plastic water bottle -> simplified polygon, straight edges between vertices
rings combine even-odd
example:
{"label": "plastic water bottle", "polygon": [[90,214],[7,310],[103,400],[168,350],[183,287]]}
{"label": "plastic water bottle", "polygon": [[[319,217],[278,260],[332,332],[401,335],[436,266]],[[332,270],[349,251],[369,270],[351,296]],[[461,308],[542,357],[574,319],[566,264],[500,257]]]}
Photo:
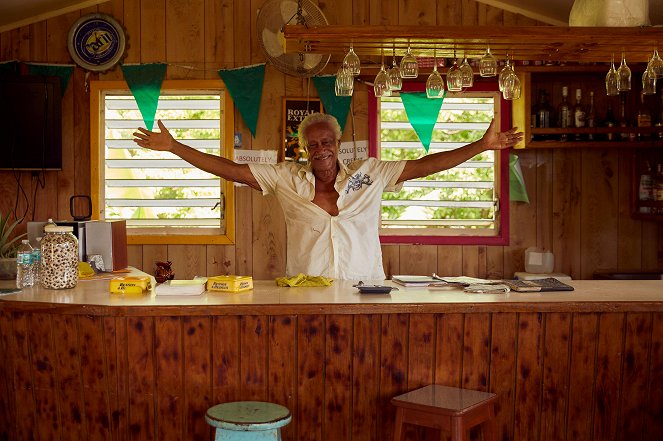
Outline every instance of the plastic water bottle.
{"label": "plastic water bottle", "polygon": [[33,274],[33,285],[39,285],[40,275],[41,248],[41,243],[42,237],[36,237],[37,245],[33,250],[32,254]]}
{"label": "plastic water bottle", "polygon": [[20,288],[33,286],[34,280],[33,248],[30,245],[28,240],[24,239],[18,248],[17,253],[17,287]]}

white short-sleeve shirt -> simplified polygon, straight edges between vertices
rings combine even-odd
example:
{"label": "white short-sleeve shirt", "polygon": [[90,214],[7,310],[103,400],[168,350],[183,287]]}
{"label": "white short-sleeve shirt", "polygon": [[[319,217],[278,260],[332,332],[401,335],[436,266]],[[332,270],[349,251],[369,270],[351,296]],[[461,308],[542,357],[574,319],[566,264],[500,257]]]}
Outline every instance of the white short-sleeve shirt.
{"label": "white short-sleeve shirt", "polygon": [[315,194],[315,178],[310,166],[289,162],[274,164],[248,164],[264,195],[272,194],[277,198],[284,212],[287,231],[287,253],[286,272],[289,277],[301,273],[348,280],[384,280],[385,276],[382,263],[382,256],[378,231],[380,218],[381,196],[384,191],[398,191],[402,185],[396,183],[404,168],[406,161],[383,161],[373,158],[352,162],[347,167],[339,162],[339,172],[334,186],[339,195],[337,203],[339,214],[334,217],[312,202]]}

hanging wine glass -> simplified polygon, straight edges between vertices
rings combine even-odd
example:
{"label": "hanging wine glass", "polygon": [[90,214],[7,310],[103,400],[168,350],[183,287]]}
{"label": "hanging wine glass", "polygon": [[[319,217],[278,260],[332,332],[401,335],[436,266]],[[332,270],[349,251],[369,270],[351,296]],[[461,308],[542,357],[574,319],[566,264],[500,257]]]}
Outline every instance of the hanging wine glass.
{"label": "hanging wine glass", "polygon": [[503,98],[506,100],[515,100],[520,98],[522,90],[521,83],[512,65],[509,72],[504,79],[504,87],[502,91]]}
{"label": "hanging wine glass", "polygon": [[648,64],[648,69],[650,66],[657,79],[663,78],[663,59],[659,55],[656,48],[653,55]]}
{"label": "hanging wine glass", "polygon": [[406,53],[401,60],[400,65],[400,74],[402,78],[418,78],[418,64],[416,58],[411,52],[410,44],[408,44],[407,52]]}
{"label": "hanging wine glass", "polygon": [[402,87],[402,81],[401,72],[396,62],[395,53],[395,48],[394,46],[392,57],[392,67],[388,70],[389,82],[389,86],[390,90],[399,91]]}
{"label": "hanging wine glass", "polygon": [[463,62],[460,66],[460,69],[462,77],[462,87],[469,88],[473,87],[473,78],[474,74],[473,70],[471,66],[468,62],[466,55]]}
{"label": "hanging wine glass", "polygon": [[346,63],[343,63],[339,69],[336,75],[335,88],[335,92],[337,96],[352,96],[353,93],[354,77]]}
{"label": "hanging wine glass", "polygon": [[504,67],[500,72],[498,82],[498,86],[500,91],[504,91],[504,83],[506,79],[513,71],[512,67],[509,60],[509,55],[507,54],[506,62]]}
{"label": "hanging wine glass", "polygon": [[462,90],[463,84],[462,73],[455,58],[453,64],[449,69],[447,73],[447,86],[449,91],[458,92]]}
{"label": "hanging wine glass", "polygon": [[492,55],[490,51],[490,47],[487,47],[486,52],[480,60],[480,76],[485,77],[491,77],[497,75],[497,59]]}
{"label": "hanging wine glass", "polygon": [[385,68],[384,63],[384,52],[382,49],[382,59],[381,68],[375,78],[374,83],[374,93],[376,97],[390,96],[389,80],[389,76]]}
{"label": "hanging wine glass", "polygon": [[617,87],[620,92],[629,91],[631,90],[631,69],[627,66],[624,52],[622,52],[622,60],[620,66],[617,70],[618,82]]}
{"label": "hanging wine glass", "polygon": [[657,93],[656,86],[656,82],[657,78],[655,73],[650,64],[649,63],[647,67],[643,73],[642,78],[642,93],[645,95],[653,95]]}
{"label": "hanging wine glass", "polygon": [[614,53],[611,58],[611,66],[606,76],[605,82],[606,88],[606,96],[615,96],[619,95],[619,91],[618,86],[619,78],[616,70],[614,64]]}
{"label": "hanging wine glass", "polygon": [[439,73],[437,69],[437,64],[435,48],[434,49],[434,63],[433,72],[429,76],[426,82],[426,94],[428,98],[444,98],[444,82],[442,77]]}
{"label": "hanging wine glass", "polygon": [[343,61],[347,66],[353,76],[359,75],[360,71],[360,60],[356,53],[354,52],[352,43],[351,43],[349,51],[346,55]]}

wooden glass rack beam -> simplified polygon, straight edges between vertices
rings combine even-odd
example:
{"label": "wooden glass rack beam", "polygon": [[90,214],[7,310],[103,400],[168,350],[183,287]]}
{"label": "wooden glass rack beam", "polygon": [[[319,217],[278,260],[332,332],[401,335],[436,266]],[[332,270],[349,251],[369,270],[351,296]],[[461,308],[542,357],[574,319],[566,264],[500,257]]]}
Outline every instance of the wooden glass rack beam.
{"label": "wooden glass rack beam", "polygon": [[617,64],[621,58],[621,51],[625,52],[627,62],[646,62],[658,45],[659,53],[663,51],[663,27],[642,27],[632,28],[534,26],[522,27],[498,26],[384,26],[368,25],[354,26],[334,25],[311,27],[300,25],[286,25],[284,29],[285,52],[297,53],[346,54],[351,44],[359,56],[379,55],[383,49],[385,56],[391,55],[394,47],[398,56],[403,56],[409,44],[414,55],[418,57],[432,57],[434,47],[438,57],[448,58],[457,57],[480,58],[488,46],[496,57],[504,59],[507,53],[516,60],[530,60],[580,62],[609,62],[613,53]]}

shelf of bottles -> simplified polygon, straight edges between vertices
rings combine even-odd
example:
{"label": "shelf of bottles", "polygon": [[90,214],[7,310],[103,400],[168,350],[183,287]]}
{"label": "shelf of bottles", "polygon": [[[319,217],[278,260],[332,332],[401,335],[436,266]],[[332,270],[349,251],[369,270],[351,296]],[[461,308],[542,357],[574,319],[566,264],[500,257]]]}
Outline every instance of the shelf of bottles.
{"label": "shelf of bottles", "polygon": [[634,156],[633,167],[633,174],[635,178],[633,181],[634,188],[632,193],[634,196],[633,213],[636,218],[663,221],[663,151],[653,150],[640,151]]}
{"label": "shelf of bottles", "polygon": [[525,84],[525,99],[520,103],[514,103],[514,122],[525,129],[524,148],[612,147],[627,148],[663,148],[663,81],[659,81],[656,94],[646,95],[642,94],[641,78],[644,67],[633,69],[631,90],[615,96],[607,96],[604,82],[607,66],[588,66],[586,71],[574,69],[568,72],[558,68],[553,71],[538,70],[522,72],[521,82]]}

